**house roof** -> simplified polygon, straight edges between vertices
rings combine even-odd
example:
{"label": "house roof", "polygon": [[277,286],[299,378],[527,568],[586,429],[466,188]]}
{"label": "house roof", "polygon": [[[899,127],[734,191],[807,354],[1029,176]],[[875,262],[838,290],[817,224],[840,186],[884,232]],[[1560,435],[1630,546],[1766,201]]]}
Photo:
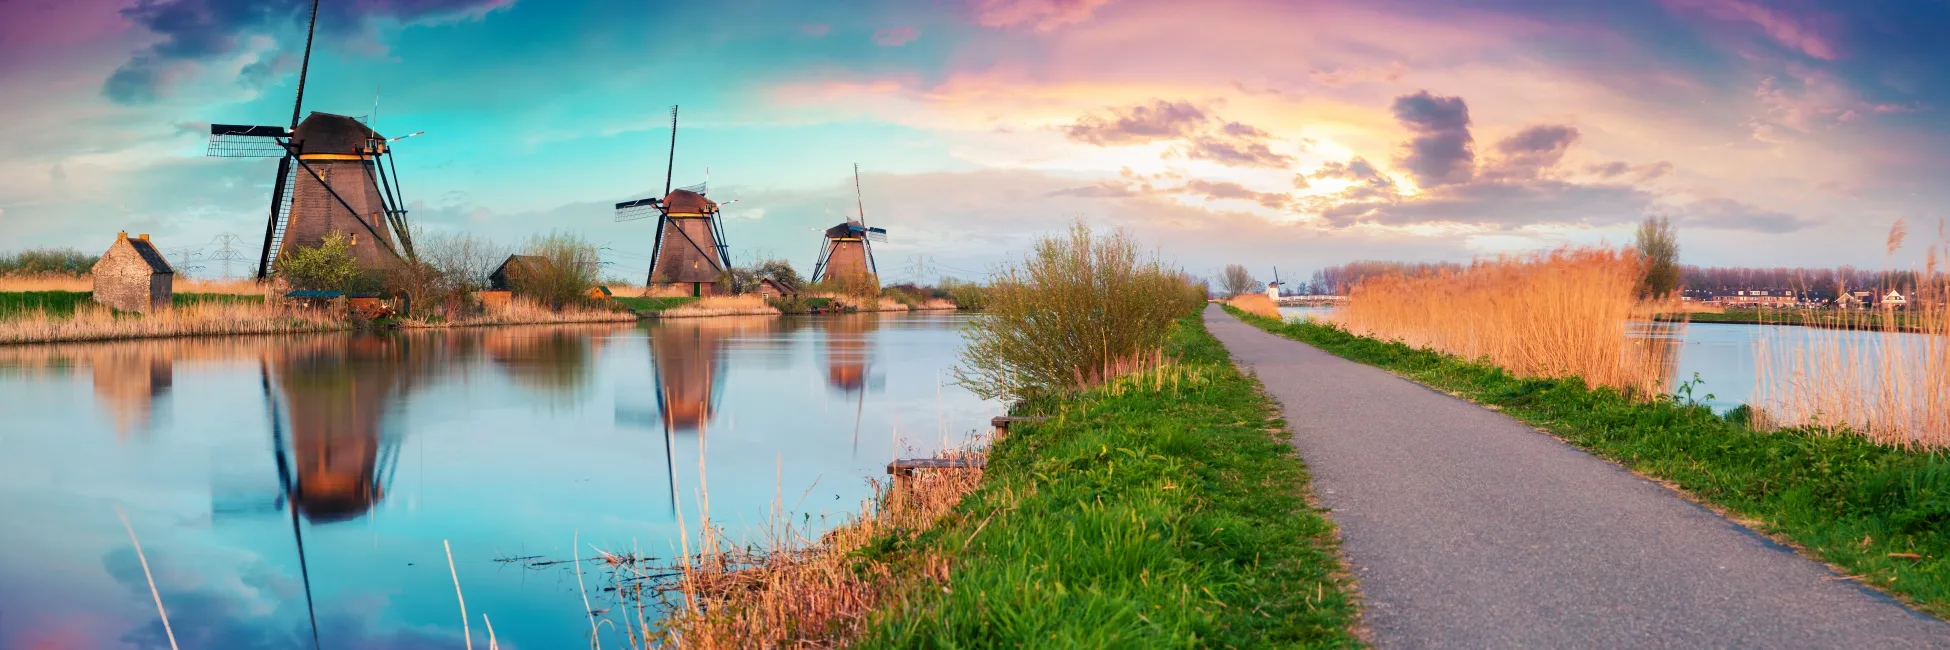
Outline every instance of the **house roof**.
{"label": "house roof", "polygon": [[161,274],[173,274],[173,269],[149,240],[137,238],[125,239],[148,265],[152,273]]}
{"label": "house roof", "polygon": [[302,154],[352,154],[359,153],[369,148],[374,140],[382,141],[385,139],[362,122],[348,116],[313,111],[293,132],[293,139],[300,143]]}
{"label": "house roof", "polygon": [[547,258],[535,255],[517,255],[510,255],[491,275],[500,275],[509,269],[510,265],[516,265],[520,268],[531,270],[538,269],[543,265],[547,264]]}
{"label": "house roof", "polygon": [[848,220],[825,230],[825,236],[829,238],[840,238],[845,237],[858,238],[862,237],[866,234],[864,226],[857,221],[852,220]]}

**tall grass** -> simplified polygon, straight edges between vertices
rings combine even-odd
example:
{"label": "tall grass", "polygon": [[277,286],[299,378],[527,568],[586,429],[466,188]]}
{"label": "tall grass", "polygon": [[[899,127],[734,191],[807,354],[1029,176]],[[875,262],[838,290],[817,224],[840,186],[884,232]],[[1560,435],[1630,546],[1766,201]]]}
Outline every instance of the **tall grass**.
{"label": "tall grass", "polygon": [[[90,275],[40,274],[36,275],[0,275],[0,293],[56,291],[77,292],[92,292],[93,280]],[[206,279],[177,276],[172,283],[173,291],[180,293],[246,294],[263,295],[266,287],[249,279]]]}
{"label": "tall grass", "polygon": [[702,317],[737,315],[778,315],[780,310],[768,304],[764,298],[755,294],[748,294],[739,296],[710,296],[663,310],[657,313],[658,317],[669,318]]}
{"label": "tall grass", "polygon": [[1628,335],[1627,324],[1637,318],[1635,293],[1643,272],[1642,260],[1632,252],[1593,248],[1572,249],[1478,261],[1463,270],[1413,275],[1390,275],[1368,278],[1352,288],[1347,304],[1336,313],[1336,320],[1351,333],[1445,353],[1471,360],[1485,360],[1523,377],[1580,377],[1593,386],[1605,386],[1648,397],[1666,393],[1662,347],[1637,345]]}
{"label": "tall grass", "polygon": [[[1914,449],[1950,449],[1950,279],[1936,272],[1933,251],[1931,268],[1918,281],[1905,311],[1802,310],[1796,320],[1823,329],[1773,330],[1760,338],[1755,409],[1762,425],[1804,427],[1823,432],[1859,435],[1881,444]],[[1782,340],[1788,332],[1793,336],[1791,346]]]}
{"label": "tall grass", "polygon": [[58,342],[210,335],[290,333],[347,329],[352,324],[320,313],[291,312],[260,302],[205,302],[142,315],[121,315],[104,306],[91,304],[79,307],[70,315],[55,316],[42,311],[0,321],[0,344],[46,342]]}
{"label": "tall grass", "polygon": [[594,306],[569,305],[559,309],[553,309],[537,300],[523,296],[514,296],[507,306],[460,317],[425,320],[408,318],[399,320],[401,327],[422,328],[460,327],[527,324],[555,324],[635,321],[636,317],[633,312],[603,308]]}
{"label": "tall grass", "polygon": [[1243,293],[1227,300],[1226,304],[1251,314],[1276,319],[1281,318],[1277,303],[1265,294],[1255,293]]}
{"label": "tall grass", "polygon": [[1105,236],[1093,233],[1088,226],[1077,222],[1068,233],[1041,238],[1022,262],[1003,267],[993,277],[985,294],[985,312],[970,324],[956,375],[961,383],[985,398],[1019,398],[1062,392],[1098,383],[1131,360],[1154,356],[1164,343],[1172,323],[1204,302],[1203,293],[1154,256],[1141,255],[1135,242],[1121,232]]}

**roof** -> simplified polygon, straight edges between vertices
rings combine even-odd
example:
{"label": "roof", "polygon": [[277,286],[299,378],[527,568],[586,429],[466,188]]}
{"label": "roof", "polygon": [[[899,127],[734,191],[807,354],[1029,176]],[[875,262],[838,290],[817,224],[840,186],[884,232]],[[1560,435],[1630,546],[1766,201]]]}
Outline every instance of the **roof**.
{"label": "roof", "polygon": [[719,210],[717,203],[696,192],[682,189],[678,189],[670,192],[663,201],[666,214],[693,215],[706,215],[715,213]]}
{"label": "roof", "polygon": [[858,238],[865,235],[865,227],[857,221],[848,220],[825,230],[825,236],[829,238],[836,238],[847,237]]}
{"label": "roof", "polygon": [[352,117],[313,111],[293,133],[293,139],[299,143],[303,154],[354,154],[369,149],[373,140],[385,140],[382,136]]}
{"label": "roof", "polygon": [[134,238],[126,240],[149,266],[152,273],[161,274],[173,274],[173,270],[160,253],[151,242],[145,239]]}
{"label": "roof", "polygon": [[529,270],[535,270],[548,263],[547,257],[535,255],[524,255],[516,254],[510,256],[489,275],[499,275],[509,269],[510,265],[518,265],[522,268]]}

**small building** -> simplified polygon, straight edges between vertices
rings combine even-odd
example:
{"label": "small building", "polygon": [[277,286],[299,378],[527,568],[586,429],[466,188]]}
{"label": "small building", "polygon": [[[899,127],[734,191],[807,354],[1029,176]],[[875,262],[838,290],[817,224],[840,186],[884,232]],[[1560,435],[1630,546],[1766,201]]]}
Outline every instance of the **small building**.
{"label": "small building", "polygon": [[92,268],[93,301],[121,311],[144,312],[168,308],[172,300],[174,270],[150,241],[148,234],[141,234],[132,240],[124,230],[119,233],[116,241]]}
{"label": "small building", "polygon": [[597,285],[590,288],[585,294],[590,298],[596,300],[607,300],[613,298],[613,293],[610,288],[605,285]]}
{"label": "small building", "polygon": [[489,275],[491,290],[513,291],[517,285],[545,268],[549,263],[546,257],[532,255],[511,255]]}
{"label": "small building", "polygon": [[770,278],[759,279],[758,285],[753,291],[766,300],[791,296],[799,294],[797,289],[786,284]]}

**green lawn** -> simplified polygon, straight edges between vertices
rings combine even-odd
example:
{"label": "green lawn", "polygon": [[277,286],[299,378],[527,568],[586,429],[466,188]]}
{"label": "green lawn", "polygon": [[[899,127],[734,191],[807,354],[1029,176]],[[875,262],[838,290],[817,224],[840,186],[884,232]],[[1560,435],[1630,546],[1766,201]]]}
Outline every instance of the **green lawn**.
{"label": "green lawn", "polygon": [[1066,398],[1031,404],[1022,411],[1053,416],[1047,423],[1019,426],[993,449],[982,485],[933,529],[894,535],[875,548],[893,554],[924,548],[948,555],[954,564],[945,590],[934,586],[903,600],[907,606],[878,616],[861,646],[895,648],[1046,647],[1174,647],[1357,646],[1350,628],[1356,614],[1336,559],[1334,527],[1306,502],[1309,476],[1288,443],[1283,421],[1255,379],[1238,373],[1224,348],[1192,317],[1175,326],[1168,350],[1178,361],[1160,389],[1124,381]]}
{"label": "green lawn", "polygon": [[1609,390],[1590,390],[1580,380],[1520,379],[1492,366],[1352,335],[1326,325],[1307,322],[1283,322],[1227,310],[1249,323],[1354,361],[1376,366],[1500,411],[1640,473],[1661,479],[1769,534],[1783,538],[1867,584],[1888,591],[1939,617],[1950,617],[1950,453],[1905,451],[1876,445],[1859,438],[1794,430],[1758,433],[1735,417],[1719,418],[1707,408],[1672,398],[1643,404]]}
{"label": "green lawn", "polygon": [[[0,318],[19,315],[41,310],[55,316],[65,316],[74,313],[80,306],[92,303],[92,292],[43,291],[39,292],[0,292]],[[187,293],[172,294],[172,304],[179,307],[202,303],[262,303],[262,295]]]}

